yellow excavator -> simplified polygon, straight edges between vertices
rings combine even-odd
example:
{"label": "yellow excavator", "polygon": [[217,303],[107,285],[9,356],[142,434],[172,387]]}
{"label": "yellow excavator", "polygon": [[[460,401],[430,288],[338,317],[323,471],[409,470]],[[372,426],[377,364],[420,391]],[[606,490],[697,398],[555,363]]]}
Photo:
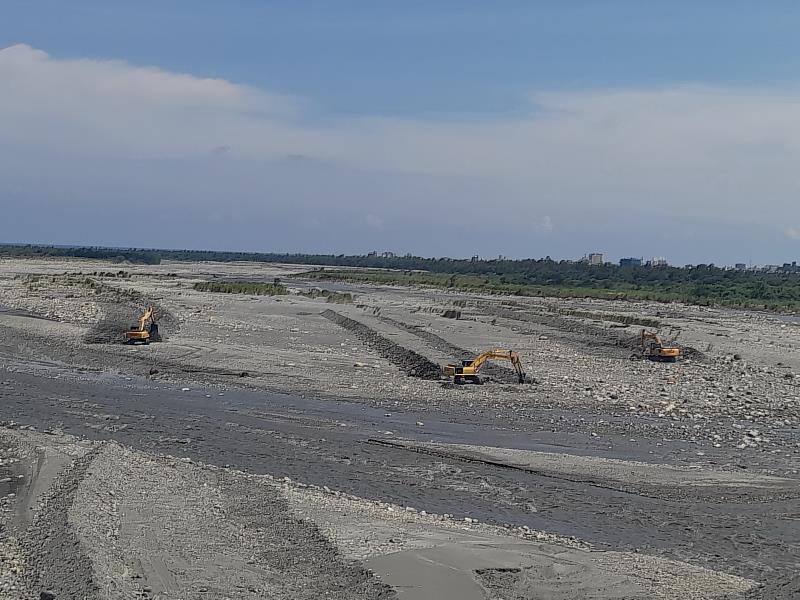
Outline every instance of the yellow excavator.
{"label": "yellow excavator", "polygon": [[642,328],[641,335],[642,354],[651,361],[672,362],[676,362],[681,355],[681,349],[677,345],[664,343],[658,334],[646,331]]}
{"label": "yellow excavator", "polygon": [[151,306],[146,309],[138,319],[138,323],[133,325],[125,333],[125,340],[127,344],[148,344],[151,342],[158,342],[162,341],[158,328],[155,315],[155,309]]}
{"label": "yellow excavator", "polygon": [[450,364],[443,367],[443,371],[444,375],[453,377],[453,382],[457,384],[470,383],[479,384],[483,383],[478,373],[483,365],[487,360],[505,360],[510,361],[518,377],[518,380],[521,384],[526,382],[526,376],[517,352],[510,350],[493,349],[482,353],[476,358],[472,360],[462,360],[460,365]]}

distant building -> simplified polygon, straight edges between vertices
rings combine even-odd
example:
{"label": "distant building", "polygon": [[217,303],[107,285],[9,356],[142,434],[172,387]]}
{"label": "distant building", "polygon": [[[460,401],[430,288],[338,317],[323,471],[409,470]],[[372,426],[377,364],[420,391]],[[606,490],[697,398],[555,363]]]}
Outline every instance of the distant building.
{"label": "distant building", "polygon": [[602,253],[588,253],[587,260],[588,264],[593,265],[602,265],[604,261]]}
{"label": "distant building", "polygon": [[654,257],[647,261],[646,266],[651,267],[664,267],[669,265],[666,259],[662,257]]}
{"label": "distant building", "polygon": [[377,257],[378,253],[377,251],[373,250],[366,255],[369,257]]}
{"label": "distant building", "polygon": [[744,263],[736,263],[734,267],[737,270],[745,270],[747,269],[747,265]]}
{"label": "distant building", "polygon": [[395,257],[395,253],[388,251],[384,252],[380,255],[384,258],[393,258]]}
{"label": "distant building", "polygon": [[619,264],[620,267],[641,267],[643,260],[640,258],[629,257],[631,258],[624,258],[620,259]]}
{"label": "distant building", "polygon": [[784,263],[781,268],[781,272],[786,273],[796,273],[800,272],[797,264],[795,260],[791,263]]}

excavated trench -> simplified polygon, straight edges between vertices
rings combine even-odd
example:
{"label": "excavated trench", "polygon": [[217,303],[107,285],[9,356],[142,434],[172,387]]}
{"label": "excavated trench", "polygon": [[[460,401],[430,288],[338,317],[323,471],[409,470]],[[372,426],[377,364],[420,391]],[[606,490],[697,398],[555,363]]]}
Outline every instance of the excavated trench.
{"label": "excavated trench", "polygon": [[[473,360],[476,356],[476,352],[459,347],[439,336],[422,328],[404,323],[388,317],[379,315],[380,320],[395,327],[403,329],[423,340],[437,350],[453,357],[457,360]],[[491,378],[503,383],[518,383],[518,376],[513,370],[506,367],[488,362],[481,368],[481,375]]]}
{"label": "excavated trench", "polygon": [[[585,352],[594,348],[603,347],[614,350],[621,358],[627,358],[631,352],[637,353],[641,351],[641,341],[638,333],[632,334],[624,329],[616,330],[578,321],[573,318],[558,315],[516,310],[488,305],[481,305],[482,310],[494,316],[515,321],[532,323],[543,326],[555,331],[569,339],[574,338],[575,342],[580,344]],[[700,361],[705,359],[705,355],[695,348],[688,346],[681,346],[683,357]]]}
{"label": "excavated trench", "polygon": [[431,380],[435,380],[441,377],[441,367],[426,358],[385,338],[364,324],[344,316],[331,310],[324,310],[321,315],[357,336],[364,344],[377,352],[381,356],[389,360],[410,376]]}

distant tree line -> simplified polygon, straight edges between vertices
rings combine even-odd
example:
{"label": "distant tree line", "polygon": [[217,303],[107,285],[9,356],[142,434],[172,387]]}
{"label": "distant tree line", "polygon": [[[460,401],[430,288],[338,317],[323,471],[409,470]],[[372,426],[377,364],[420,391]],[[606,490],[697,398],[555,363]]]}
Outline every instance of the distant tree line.
{"label": "distant tree line", "polygon": [[161,251],[138,249],[122,249],[98,247],[66,247],[31,245],[0,245],[0,256],[23,257],[33,258],[38,257],[57,257],[80,258],[107,260],[114,262],[127,262],[137,264],[149,264],[156,265],[161,263]]}
{"label": "distant tree line", "polygon": [[347,272],[326,275],[331,278],[356,278],[383,283],[426,284],[442,287],[462,287],[508,293],[561,296],[584,295],[590,297],[642,299],[751,307],[779,308],[800,307],[800,275],[789,273],[769,273],[726,269],[710,264],[690,268],[662,267],[621,267],[609,264],[597,265],[546,258],[514,260],[506,259],[481,260],[475,259],[427,258],[413,256],[362,256],[307,254],[256,253],[195,250],[122,249],[95,247],[63,247],[28,245],[0,245],[0,256],[46,256],[103,259],[145,264],[159,264],[161,260],[226,262],[243,261],[296,264],[320,267],[358,267],[376,270],[361,277]]}
{"label": "distant tree line", "polygon": [[[476,274],[438,273],[426,271],[350,270],[316,270],[299,275],[321,281],[332,280],[406,286],[420,285],[440,288],[522,296],[656,301],[661,302],[679,302],[710,306],[718,305],[742,308],[760,308],[774,310],[800,310],[800,276],[760,273],[744,273],[714,269],[686,270],[680,278],[682,269],[664,269],[660,277],[649,268],[624,273],[615,266],[616,272],[604,272],[605,267],[597,267],[562,265],[564,271],[534,270],[517,274]],[[596,274],[588,271],[598,269]]]}

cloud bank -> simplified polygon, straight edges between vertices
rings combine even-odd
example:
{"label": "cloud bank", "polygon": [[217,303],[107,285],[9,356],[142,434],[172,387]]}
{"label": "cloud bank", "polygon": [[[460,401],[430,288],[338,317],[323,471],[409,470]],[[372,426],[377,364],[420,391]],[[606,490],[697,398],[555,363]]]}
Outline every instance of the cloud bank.
{"label": "cloud bank", "polygon": [[[293,216],[304,224],[337,212],[354,216],[346,239],[364,244],[390,241],[421,252],[434,248],[418,218],[412,219],[402,208],[437,219],[441,231],[436,248],[441,253],[557,254],[556,247],[573,256],[595,249],[626,254],[698,255],[698,261],[724,243],[731,262],[739,262],[739,243],[749,252],[791,252],[797,245],[800,142],[800,88],[785,86],[753,89],[681,85],[653,88],[531,93],[525,113],[465,118],[415,119],[380,116],[308,118],[308,101],[239,84],[114,61],[56,58],[23,44],[0,50],[0,155],[26,157],[11,173],[7,198],[32,198],[45,204],[91,202],[92,191],[74,178],[75,172],[114,160],[116,179],[94,175],[108,205],[114,207],[120,184],[136,178],[136,163],[182,164],[180,169],[152,169],[150,182],[135,184],[139,195],[164,201],[163,188],[171,189],[170,200],[182,206],[187,164],[196,161],[191,188],[194,206],[209,214],[219,199],[207,190],[227,194],[227,211],[237,207],[246,215],[266,205],[292,222],[292,206],[304,208]],[[52,172],[54,190],[31,179],[34,172]],[[482,220],[483,229],[464,223],[464,212]],[[195,245],[203,246],[201,219]],[[220,244],[235,246],[234,233]]]}

